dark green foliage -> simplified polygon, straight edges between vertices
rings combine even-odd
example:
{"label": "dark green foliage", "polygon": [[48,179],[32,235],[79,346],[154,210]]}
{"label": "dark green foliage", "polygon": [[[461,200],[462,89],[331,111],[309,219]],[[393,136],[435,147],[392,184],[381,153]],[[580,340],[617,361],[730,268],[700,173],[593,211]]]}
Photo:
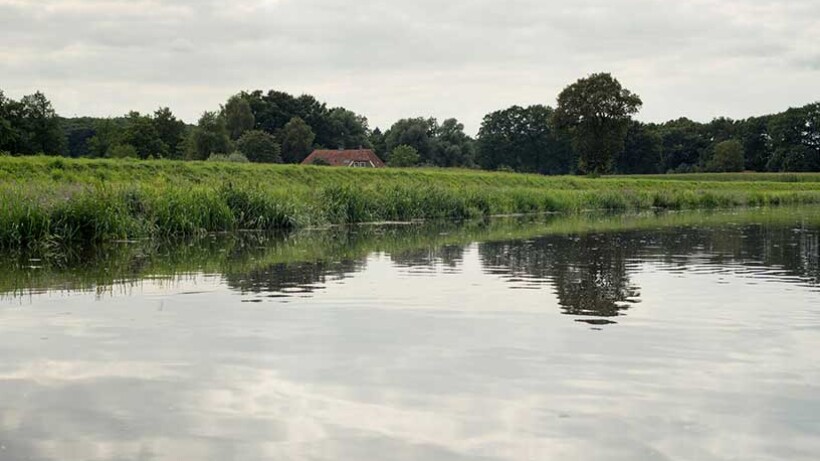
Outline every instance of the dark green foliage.
{"label": "dark green foliage", "polygon": [[285,125],[280,134],[281,144],[281,152],[282,160],[286,163],[300,163],[309,155],[312,149],[314,140],[316,136],[307,123],[299,117],[294,117]]}
{"label": "dark green foliage", "polygon": [[623,152],[615,158],[615,171],[620,174],[647,174],[658,173],[661,165],[663,148],[663,140],[655,127],[646,125],[633,120],[629,122],[625,142],[625,146]]}
{"label": "dark green foliage", "polygon": [[139,158],[146,159],[150,157],[157,158],[161,158],[167,156],[169,152],[169,147],[160,137],[160,135],[151,117],[147,115],[142,115],[137,112],[130,112],[126,118],[126,123],[125,128],[119,139],[119,144],[133,147]]}
{"label": "dark green foliage", "polygon": [[368,123],[367,118],[356,114],[353,112],[343,108],[335,108],[330,111],[328,118],[332,134],[331,143],[325,147],[348,149],[368,148],[370,147]]}
{"label": "dark green foliage", "polygon": [[474,140],[465,134],[464,129],[464,125],[454,118],[450,118],[445,120],[437,129],[435,133],[434,146],[434,151],[432,162],[434,165],[444,167],[471,167],[475,165],[476,148]]}
{"label": "dark green foliage", "polygon": [[389,155],[395,148],[401,145],[405,145],[413,147],[418,152],[423,163],[433,164],[432,160],[434,149],[434,138],[438,126],[436,120],[432,118],[427,119],[421,118],[409,118],[397,121],[385,134],[385,147],[388,161],[390,160]]}
{"label": "dark green foliage", "polygon": [[[579,172],[597,174],[612,170],[622,174],[695,173],[717,168],[712,162],[719,144],[733,139],[741,142],[745,169],[755,171],[820,171],[820,103],[816,102],[776,114],[737,120],[721,117],[704,124],[683,118],[660,124],[643,124],[629,119],[640,100],[607,74],[594,74],[567,87],[559,98],[559,111],[545,106],[513,107],[486,115],[477,140],[470,138],[456,119],[412,118],[400,119],[385,133],[377,128],[370,132],[366,118],[342,107],[331,109],[308,94],[296,97],[279,91],[240,93],[228,99],[219,114],[207,113],[194,128],[177,119],[169,108],[160,108],[149,116],[135,113],[113,118],[59,118],[42,92],[26,96],[17,101],[6,97],[0,89],[0,151],[13,155],[47,154],[74,157],[125,157],[206,160],[213,154],[227,155],[238,148],[236,141],[247,131],[256,129],[274,137],[286,162],[299,163],[315,148],[372,148],[388,162],[391,150],[400,145],[410,145],[418,151],[421,165],[560,174]],[[272,149],[266,149],[268,162]]]}
{"label": "dark green foliage", "polygon": [[707,170],[713,172],[739,172],[743,170],[745,161],[743,147],[739,140],[727,140],[721,142],[715,146],[713,156],[707,163]]}
{"label": "dark green foliage", "polygon": [[575,171],[573,152],[567,140],[551,128],[551,118],[554,110],[546,106],[537,105],[526,107],[514,106],[504,110],[491,113],[485,117],[479,132],[477,162],[483,169],[496,170],[505,167],[517,171],[547,174],[565,174]]}
{"label": "dark green foliage", "polygon": [[60,125],[60,120],[49,101],[44,94],[38,91],[33,94],[24,96],[19,102],[6,97],[0,90],[0,150],[8,151],[17,154],[29,155],[33,154],[64,155],[66,151],[66,140]]}
{"label": "dark green foliage", "polygon": [[170,109],[166,107],[162,107],[155,111],[152,121],[160,141],[164,143],[167,147],[165,157],[175,159],[181,159],[184,155],[184,141],[187,128],[184,122],[176,118]]}
{"label": "dark green foliage", "polygon": [[565,88],[558,96],[558,104],[553,116],[556,127],[566,130],[572,136],[573,146],[579,157],[579,170],[584,173],[604,174],[611,172],[613,159],[623,151],[627,128],[631,115],[637,113],[643,103],[637,95],[622,87],[620,83],[608,73],[597,73],[581,79]]}
{"label": "dark green foliage", "polygon": [[392,167],[408,167],[418,165],[420,158],[418,151],[414,147],[406,145],[400,145],[393,149],[389,157],[388,165]]}
{"label": "dark green foliage", "polygon": [[249,93],[244,92],[239,95],[248,102],[255,119],[255,127],[282,139],[281,132],[292,119],[299,118],[306,124],[314,134],[314,138],[311,142],[327,148],[337,148],[341,146],[349,148],[369,147],[367,119],[344,108],[329,109],[326,104],[318,101],[312,96],[306,95],[295,97],[287,93],[271,90],[266,93],[257,90]]}
{"label": "dark green foliage", "polygon": [[377,127],[371,132],[370,137],[369,143],[372,147],[375,153],[381,158],[386,158],[387,154],[387,150],[385,136],[383,132]]}
{"label": "dark green foliage", "polygon": [[96,134],[96,127],[97,119],[89,117],[67,119],[61,118],[60,123],[66,142],[66,155],[75,158],[93,156],[89,146],[89,142]]}
{"label": "dark green foliage", "polygon": [[252,162],[267,163],[282,163],[281,151],[280,147],[273,136],[261,130],[251,130],[246,132],[236,141],[236,148]]}
{"label": "dark green foliage", "polygon": [[186,157],[191,160],[203,160],[208,158],[212,154],[227,154],[230,149],[230,140],[228,134],[223,118],[218,116],[215,112],[205,112],[199,120],[198,124],[191,133],[187,148]]}
{"label": "dark green foliage", "polygon": [[255,118],[249,103],[242,95],[233,95],[222,108],[221,114],[224,119],[231,140],[237,140],[247,131],[253,129],[255,125]]}
{"label": "dark green foliage", "polygon": [[667,122],[659,127],[659,131],[662,137],[663,146],[662,171],[678,171],[686,169],[694,170],[699,164],[710,144],[709,140],[702,125],[685,118]]}

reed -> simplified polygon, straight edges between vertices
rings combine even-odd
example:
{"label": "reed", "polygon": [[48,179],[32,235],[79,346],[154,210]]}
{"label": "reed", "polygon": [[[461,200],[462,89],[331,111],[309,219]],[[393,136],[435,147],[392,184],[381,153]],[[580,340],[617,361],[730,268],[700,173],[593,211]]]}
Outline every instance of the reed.
{"label": "reed", "polygon": [[66,159],[43,157],[0,157],[0,246],[15,247],[69,243],[96,243],[105,241],[151,237],[187,236],[241,229],[264,230],[289,229],[347,223],[428,219],[464,219],[495,215],[553,212],[575,213],[585,210],[629,211],[651,209],[685,209],[820,203],[820,175],[754,175],[755,181],[738,180],[739,175],[729,173],[723,182],[719,175],[695,176],[688,180],[677,177],[551,177],[523,174],[443,169],[395,169],[371,170],[340,168],[201,162]]}

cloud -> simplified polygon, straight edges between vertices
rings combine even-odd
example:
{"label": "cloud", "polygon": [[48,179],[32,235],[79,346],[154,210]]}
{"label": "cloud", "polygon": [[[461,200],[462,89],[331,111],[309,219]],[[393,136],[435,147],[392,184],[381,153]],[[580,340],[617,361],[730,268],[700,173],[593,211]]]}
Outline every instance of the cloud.
{"label": "cloud", "polygon": [[779,110],[816,99],[815,84],[820,73],[814,58],[820,53],[820,33],[813,23],[820,13],[817,1],[689,0],[673,3],[657,0],[580,1],[494,0],[412,1],[250,0],[238,1],[84,0],[44,1],[0,0],[0,87],[14,97],[40,89],[46,92],[62,114],[114,115],[168,104],[189,122],[241,89],[274,88],[294,93],[309,92],[333,105],[343,105],[368,116],[374,126],[388,126],[399,117],[418,115],[456,116],[475,132],[484,113],[514,104],[552,103],[563,86],[593,71],[610,71],[645,99],[643,119],[659,121],[683,115],[702,120],[721,115],[740,117]]}

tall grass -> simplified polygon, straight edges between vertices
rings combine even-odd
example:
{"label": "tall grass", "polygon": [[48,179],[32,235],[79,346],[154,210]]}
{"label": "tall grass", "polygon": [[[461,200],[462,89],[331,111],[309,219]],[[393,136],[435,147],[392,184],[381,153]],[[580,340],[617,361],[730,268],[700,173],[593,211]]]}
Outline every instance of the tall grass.
{"label": "tall grass", "polygon": [[493,215],[556,212],[572,213],[591,209],[621,211],[649,209],[685,209],[820,203],[820,181],[808,180],[792,181],[772,174],[772,180],[743,181],[730,174],[724,182],[716,175],[688,180],[659,177],[618,177],[606,178],[558,177],[463,170],[418,169],[395,169],[375,170],[202,162],[54,159],[43,157],[1,157],[0,162],[0,246],[10,247],[79,242],[95,242],[158,236],[187,236],[240,229],[267,230],[362,222],[428,219],[462,219]]}

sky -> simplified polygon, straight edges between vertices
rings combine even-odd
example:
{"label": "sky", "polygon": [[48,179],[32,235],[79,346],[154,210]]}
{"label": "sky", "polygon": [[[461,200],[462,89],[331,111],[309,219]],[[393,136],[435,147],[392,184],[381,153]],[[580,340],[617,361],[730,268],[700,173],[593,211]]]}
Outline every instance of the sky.
{"label": "sky", "polygon": [[514,105],[554,104],[563,87],[593,72],[611,72],[625,87],[642,96],[644,106],[637,119],[659,122],[684,116],[704,122],[721,115],[738,118],[777,112],[820,99],[820,0],[355,0],[0,0],[0,89],[13,98],[43,90],[62,116],[117,116],[132,110],[147,112],[168,105],[180,118],[193,123],[203,111],[217,109],[229,96],[242,90],[275,89],[295,94],[309,93],[333,107],[342,106],[368,117],[371,127],[387,128],[399,118],[419,116],[455,117],[464,123],[469,134],[476,134],[484,114]]}

